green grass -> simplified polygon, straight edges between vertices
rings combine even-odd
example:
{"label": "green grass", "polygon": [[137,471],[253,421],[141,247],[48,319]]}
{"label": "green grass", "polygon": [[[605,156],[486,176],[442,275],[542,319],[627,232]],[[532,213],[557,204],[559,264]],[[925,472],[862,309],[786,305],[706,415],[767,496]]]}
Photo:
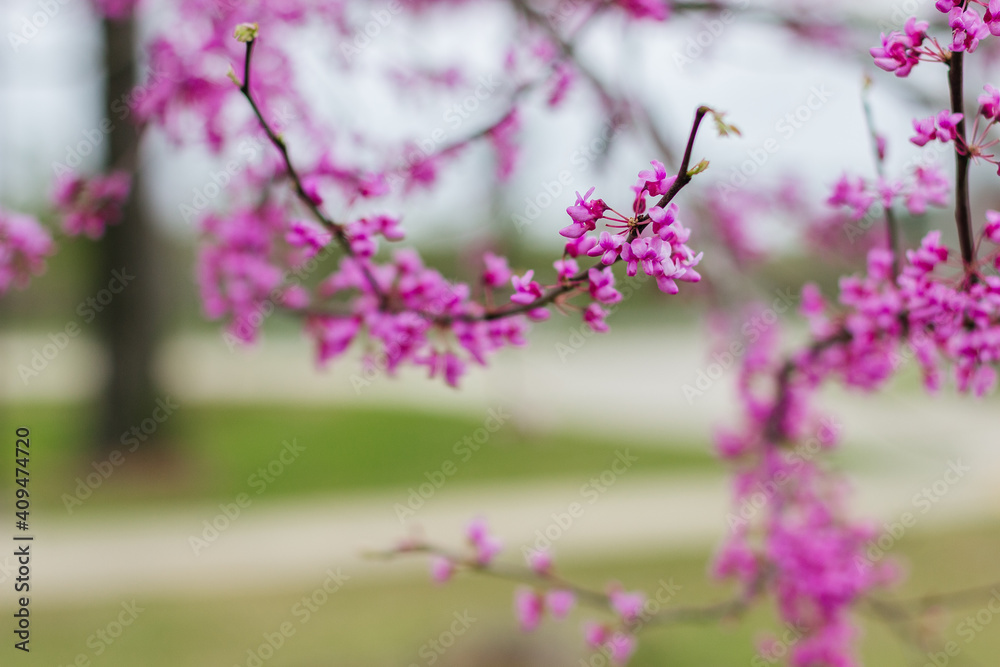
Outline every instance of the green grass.
{"label": "green grass", "polygon": [[[575,479],[607,468],[620,448],[644,449],[634,470],[649,472],[723,471],[702,446],[652,447],[645,443],[590,436],[522,432],[512,421],[501,426],[475,453],[463,442],[466,436],[474,437],[486,419],[438,416],[415,412],[334,408],[183,406],[160,428],[161,450],[143,444],[133,454],[122,448],[123,461],[76,512],[104,511],[153,504],[230,500],[238,493],[253,490],[251,477],[270,466],[280,472],[267,487],[271,497],[350,493],[416,487],[451,461],[455,472],[449,477],[449,486],[528,479]],[[12,433],[18,425],[27,425],[32,431],[32,473],[36,507],[63,508],[63,494],[73,494],[79,479],[87,479],[106,459],[88,454],[81,436],[89,427],[90,412],[82,406],[8,407],[0,418],[0,433]],[[304,449],[292,463],[279,466],[276,462],[285,442],[294,441]]]}
{"label": "green grass", "polygon": [[[96,661],[86,639],[118,615],[120,601],[62,608],[40,599],[33,613],[32,664],[65,665],[81,652],[101,666],[186,667],[225,667],[246,664],[248,648],[260,646],[264,636],[289,621],[296,631],[264,666],[271,667],[405,667],[430,664],[419,653],[420,647],[449,628],[454,613],[467,611],[476,621],[435,664],[441,667],[575,667],[581,664],[580,622],[601,614],[577,610],[566,623],[546,620],[536,633],[526,636],[517,632],[511,612],[511,585],[507,582],[464,575],[445,587],[435,587],[420,576],[376,583],[371,579],[349,581],[305,621],[291,611],[296,602],[322,584],[322,578],[281,594],[220,597],[208,594],[198,599],[136,599],[143,613]],[[755,641],[776,626],[772,609],[765,605],[742,618],[723,623],[657,628],[644,633],[631,667],[689,667],[749,665],[755,654]],[[908,558],[912,579],[897,595],[953,590],[1000,580],[1000,565],[992,555],[1000,551],[1000,530],[994,525],[987,529],[935,535],[907,535],[896,547],[897,554]],[[625,587],[655,591],[660,579],[682,586],[670,605],[701,605],[726,598],[728,589],[705,580],[705,554],[647,556],[594,565],[565,567],[567,577],[598,588],[611,578],[620,578]],[[955,634],[956,625],[969,613],[976,614],[988,599],[969,600],[952,615],[931,614],[927,620],[929,651],[941,640],[958,640],[963,658],[954,664],[992,664],[990,656],[1000,655],[1000,614],[968,644]],[[882,626],[864,617],[862,652],[867,666],[890,667],[922,664]]]}

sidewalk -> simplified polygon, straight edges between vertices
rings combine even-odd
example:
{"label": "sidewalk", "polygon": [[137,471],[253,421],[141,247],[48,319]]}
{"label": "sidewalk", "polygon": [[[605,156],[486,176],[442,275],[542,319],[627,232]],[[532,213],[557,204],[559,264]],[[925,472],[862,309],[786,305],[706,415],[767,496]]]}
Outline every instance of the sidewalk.
{"label": "sidewalk", "polygon": [[[732,368],[691,403],[681,391],[709,367],[697,332],[672,332],[667,340],[650,332],[623,331],[583,340],[579,351],[561,359],[556,346],[571,340],[568,332],[540,338],[531,347],[503,355],[489,370],[472,372],[459,392],[411,372],[396,380],[380,377],[356,393],[350,377],[359,367],[349,359],[327,372],[314,371],[308,346],[302,341],[270,339],[249,350],[229,351],[219,336],[190,336],[169,341],[161,360],[161,374],[168,393],[181,403],[223,401],[398,405],[477,414],[501,405],[532,426],[651,437],[668,432],[671,442],[691,437],[702,443],[715,427],[733,417]],[[393,564],[362,559],[362,550],[387,547],[406,534],[393,506],[406,500],[406,489],[393,493],[343,499],[269,503],[265,494],[230,521],[212,506],[140,516],[91,519],[56,517],[38,533],[34,548],[39,594],[51,600],[69,601],[132,595],[194,595],[285,588],[339,567],[348,576],[371,580],[410,574],[426,566],[420,557]],[[825,405],[843,427],[845,454],[873,462],[873,470],[856,480],[854,500],[860,515],[891,522],[907,511],[915,514],[917,531],[1000,520],[1000,422],[995,400],[898,392],[871,397],[831,391]],[[725,534],[728,493],[724,476],[649,479],[626,474],[591,504],[581,497],[580,484],[549,483],[476,489],[444,486],[414,518],[432,540],[456,545],[469,518],[483,514],[508,545],[508,559],[520,561],[520,546],[537,540],[536,530],[558,533],[554,549],[565,560],[601,559],[645,551],[711,548]],[[16,376],[5,378],[0,390],[1,401],[78,398],[91,392],[100,370],[82,339],[63,351],[27,389]],[[39,338],[7,337],[0,339],[0,353],[18,365]],[[231,524],[196,554],[191,542],[212,520]],[[572,502],[580,502],[584,510],[566,529],[559,525]],[[630,350],[649,350],[638,366]],[[0,584],[8,577],[0,559]]]}

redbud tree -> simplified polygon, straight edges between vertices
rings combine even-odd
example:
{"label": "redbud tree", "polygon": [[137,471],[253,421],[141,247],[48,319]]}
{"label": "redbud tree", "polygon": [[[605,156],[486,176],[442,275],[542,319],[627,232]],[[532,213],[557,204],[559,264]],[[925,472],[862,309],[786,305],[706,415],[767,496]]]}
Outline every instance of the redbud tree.
{"label": "redbud tree", "polygon": [[[383,8],[341,0],[181,0],[145,46],[150,74],[130,103],[140,128],[164,133],[179,145],[199,144],[224,157],[248,136],[265,136],[268,158],[233,175],[224,199],[208,211],[188,211],[200,228],[197,278],[206,317],[223,321],[227,338],[253,344],[267,315],[276,309],[300,322],[322,367],[361,345],[365,364],[381,363],[389,373],[413,365],[457,388],[471,365],[486,366],[500,349],[527,345],[532,323],[558,315],[578,318],[596,332],[607,332],[609,308],[621,301],[620,276],[648,276],[668,301],[719,263],[750,264],[767,253],[751,242],[754,220],[783,210],[808,220],[806,240],[825,253],[841,253],[855,223],[879,218],[863,272],[841,277],[837,294],[824,295],[815,284],[803,285],[800,311],[810,330],[806,345],[783,349],[773,326],[741,358],[737,387],[743,412],[715,437],[716,453],[732,472],[732,502],[738,506],[763,487],[768,501],[752,519],[737,521],[710,566],[715,577],[733,582],[733,598],[707,607],[671,607],[649,615],[644,594],[612,584],[602,591],[579,586],[559,574],[548,551],[532,551],[523,563],[502,560],[502,544],[481,518],[468,524],[466,552],[454,552],[418,538],[405,539],[382,556],[425,555],[435,581],[446,582],[458,572],[494,573],[519,583],[514,592],[517,623],[530,632],[547,616],[561,620],[577,604],[595,610],[582,639],[613,664],[627,664],[642,633],[672,623],[723,621],[771,598],[783,621],[803,630],[787,659],[797,667],[857,665],[854,612],[863,607],[894,625],[905,639],[916,635],[918,607],[878,595],[901,576],[893,564],[864,558],[875,530],[846,512],[844,479],[823,458],[838,442],[814,402],[820,387],[832,383],[871,393],[882,389],[909,357],[918,365],[928,392],[952,380],[958,391],[981,396],[994,391],[1000,350],[1000,211],[972,211],[969,173],[973,166],[998,167],[993,128],[1000,119],[1000,92],[988,81],[976,81],[976,103],[966,101],[965,63],[1000,35],[1000,0],[941,0],[879,36],[867,62],[902,80],[918,67],[935,69],[950,104],[927,117],[912,119],[912,145],[942,145],[954,158],[953,173],[920,161],[909,173],[888,173],[887,146],[865,100],[876,178],[846,172],[818,208],[796,187],[736,189],[716,180],[696,147],[701,133],[739,134],[721,112],[709,106],[692,107],[689,126],[663,129],[656,112],[614,87],[581,56],[581,39],[593,25],[611,21],[627,32],[701,13],[724,25],[742,5],[641,0],[482,3],[509,13],[516,30],[487,73],[464,61],[369,71],[355,67],[373,37],[391,21],[421,22],[475,3],[390,0]],[[495,153],[495,179],[503,183],[519,166],[525,116],[559,111],[575,88],[587,91],[606,118],[624,118],[653,150],[629,191],[579,193],[565,204],[562,249],[549,266],[513,270],[506,257],[490,250],[481,255],[477,279],[463,283],[440,273],[405,243],[404,215],[418,192],[436,189],[474,146],[485,143]],[[309,78],[300,76],[289,45],[307,28],[334,37],[328,65],[345,76],[382,76],[402,97],[474,88],[492,72],[517,82],[494,118],[448,142],[386,141],[384,127],[334,118],[310,97]],[[54,183],[53,200],[65,236],[99,237],[107,224],[117,224],[130,181],[127,173],[64,174]],[[29,215],[0,210],[0,291],[25,287],[55,249],[51,232]],[[854,31],[801,10],[785,13],[778,6],[753,17],[781,27],[793,38],[848,54],[857,52]],[[937,229],[909,248],[897,214],[923,215],[929,206],[953,208],[959,248],[948,248]],[[97,8],[112,19],[145,9],[135,0],[97,0]]]}

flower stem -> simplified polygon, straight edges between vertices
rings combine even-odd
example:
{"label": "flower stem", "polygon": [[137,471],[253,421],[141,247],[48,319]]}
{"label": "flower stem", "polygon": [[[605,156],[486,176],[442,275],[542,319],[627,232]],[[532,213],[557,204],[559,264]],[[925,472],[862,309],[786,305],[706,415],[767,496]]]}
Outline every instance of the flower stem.
{"label": "flower stem", "polygon": [[[956,174],[955,188],[956,194],[955,219],[958,233],[963,264],[967,275],[971,275],[974,270],[975,254],[971,217],[969,184],[968,180],[970,160],[968,152],[961,149],[966,143],[966,122],[963,114],[963,119],[956,126],[958,136],[955,142]],[[965,53],[953,51],[949,63],[949,87],[952,113],[964,113],[963,58]]]}

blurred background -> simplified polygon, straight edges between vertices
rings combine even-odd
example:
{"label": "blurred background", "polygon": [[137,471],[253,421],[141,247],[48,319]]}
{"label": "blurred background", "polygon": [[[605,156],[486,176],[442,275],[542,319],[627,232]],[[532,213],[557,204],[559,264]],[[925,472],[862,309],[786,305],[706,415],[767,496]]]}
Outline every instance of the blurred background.
{"label": "blurred background", "polygon": [[[699,137],[695,157],[712,161],[698,199],[680,202],[696,248],[706,250],[705,283],[669,298],[647,284],[610,318],[611,333],[593,336],[572,316],[537,324],[528,348],[500,355],[489,369],[473,369],[457,392],[416,372],[363,374],[358,353],[320,372],[297,323],[272,316],[256,346],[235,348],[201,312],[194,276],[197,230],[187,213],[226,160],[192,144],[179,147],[153,131],[138,148],[128,132],[102,133],[106,102],[119,98],[113,52],[131,46],[109,32],[85,1],[6,0],[0,17],[0,204],[51,220],[46,202],[58,164],[91,143],[79,169],[93,171],[131,154],[142,173],[141,196],[127,212],[129,222],[100,242],[63,243],[44,276],[0,301],[0,434],[31,428],[34,549],[32,652],[9,664],[380,666],[600,665],[581,648],[580,623],[597,615],[582,609],[527,636],[517,631],[508,582],[464,576],[445,586],[432,586],[422,557],[386,562],[364,556],[414,534],[457,547],[469,518],[487,516],[513,564],[544,537],[566,575],[597,588],[612,578],[681,606],[725,600],[732,590],[711,580],[707,563],[731,524],[726,470],[712,456],[711,433],[737,419],[733,388],[739,359],[723,351],[772,325],[741,319],[745,304],[758,301],[782,316],[789,345],[806,334],[792,313],[803,282],[817,281],[830,296],[840,274],[860,270],[880,220],[835,258],[809,244],[832,184],[843,172],[874,176],[861,99],[865,74],[877,80],[869,94],[876,124],[888,137],[890,174],[914,165],[909,119],[944,107],[944,73],[925,65],[905,85],[873,68],[864,50],[913,12],[931,17],[931,3],[832,3],[822,16],[798,4],[737,3],[721,29],[714,13],[680,11],[663,26],[608,22],[588,37],[586,52],[593,69],[650,114],[651,122],[677,151],[699,103],[726,111],[742,138]],[[926,396],[916,370],[907,366],[885,394],[859,397],[831,386],[823,396],[844,444],[830,462],[850,473],[857,512],[888,529],[909,511],[916,523],[872,548],[872,559],[897,558],[910,577],[897,594],[907,596],[1000,582],[1000,462],[996,397]],[[659,153],[647,130],[610,124],[582,89],[556,114],[526,107],[521,165],[510,183],[496,182],[490,150],[470,149],[435,192],[398,200],[410,241],[448,276],[474,276],[470,251],[501,247],[519,268],[549,266],[575,189],[627,206],[634,175]],[[389,85],[324,66],[333,49],[319,30],[291,51],[318,105],[344,117],[384,126],[387,139],[428,136],[470,92],[452,89],[401,110]],[[475,4],[422,18],[418,28],[397,21],[362,54],[361,71],[456,57],[489,63],[514,21],[501,4]],[[647,631],[632,665],[770,664],[756,643],[778,628],[766,606],[730,623]],[[887,626],[863,618],[866,665],[924,664],[927,656],[904,646]],[[950,613],[933,609],[923,622],[941,642],[956,638],[964,613],[979,614],[988,595]],[[1000,652],[1000,634],[989,629],[964,642],[956,663],[986,664]],[[938,226],[955,245],[947,210],[903,220],[908,244]],[[991,169],[974,170],[975,211],[1000,207]],[[138,43],[170,12],[170,3],[152,4],[134,29]],[[1,608],[9,619],[15,559],[0,556]],[[765,208],[791,179],[804,201]],[[116,270],[136,277],[120,297],[109,294]],[[987,52],[968,76],[976,83],[996,60]],[[486,123],[497,107],[489,99],[472,117]],[[585,510],[567,526],[561,517],[575,501]],[[25,19],[39,28],[23,44],[9,38],[24,33]],[[137,48],[130,65],[141,80],[144,57]],[[3,475],[3,507],[10,507],[10,474]],[[728,326],[710,326],[720,311],[732,316]]]}

